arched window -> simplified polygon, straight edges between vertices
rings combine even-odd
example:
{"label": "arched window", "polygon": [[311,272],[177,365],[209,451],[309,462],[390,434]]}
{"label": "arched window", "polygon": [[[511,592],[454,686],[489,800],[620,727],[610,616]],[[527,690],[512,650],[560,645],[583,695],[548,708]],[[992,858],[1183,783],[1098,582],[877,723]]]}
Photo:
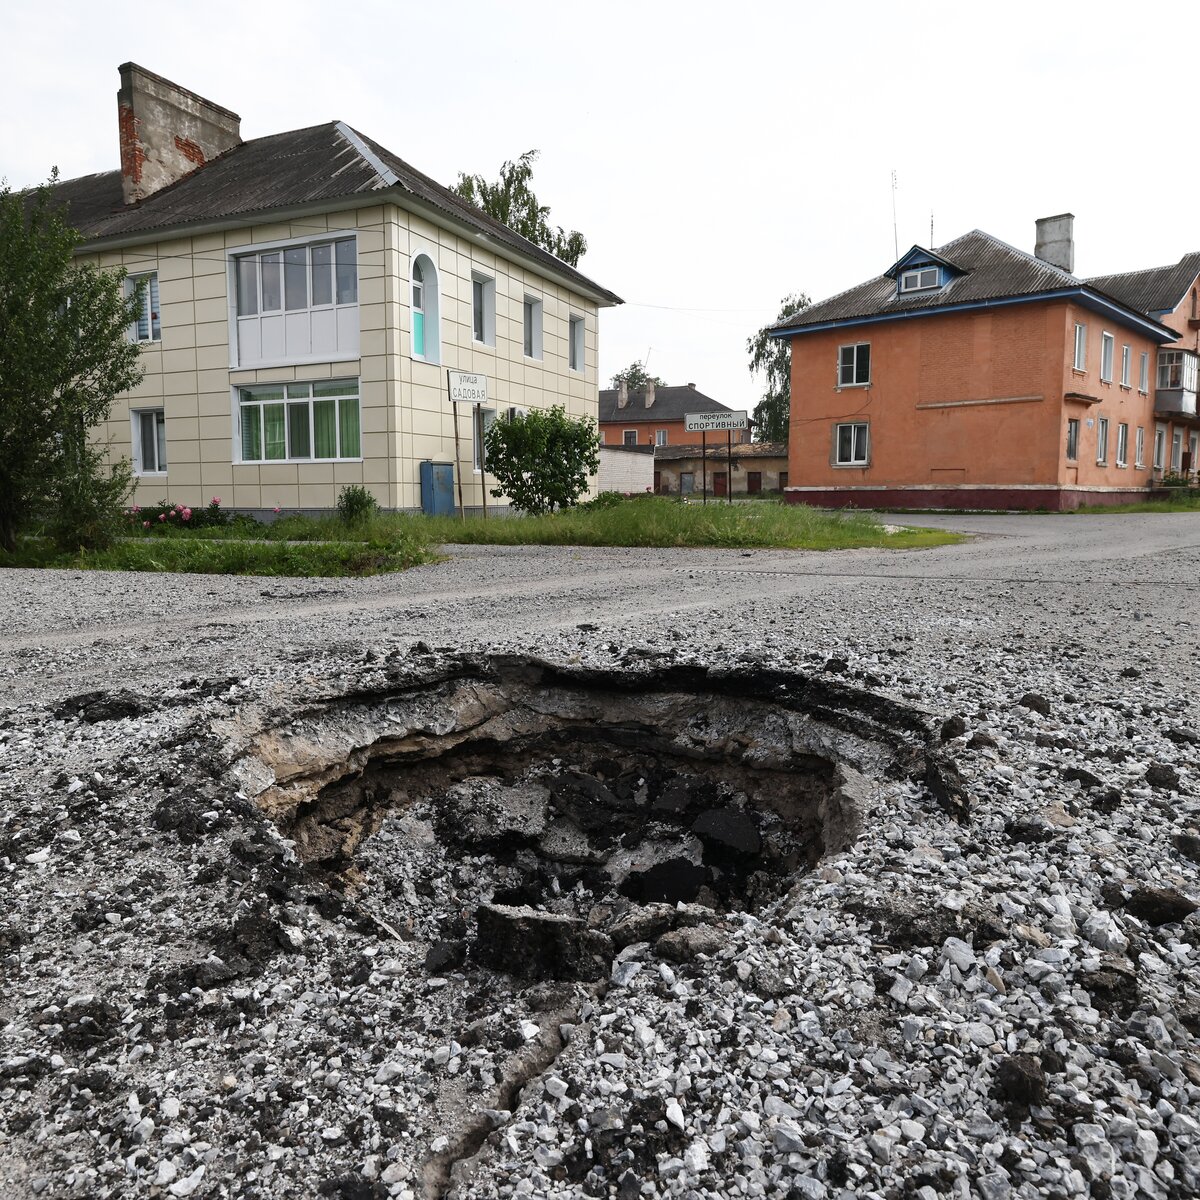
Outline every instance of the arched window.
{"label": "arched window", "polygon": [[412,356],[433,363],[440,362],[439,301],[436,270],[430,258],[424,254],[420,254],[413,260],[411,277],[412,285],[411,297],[412,319]]}

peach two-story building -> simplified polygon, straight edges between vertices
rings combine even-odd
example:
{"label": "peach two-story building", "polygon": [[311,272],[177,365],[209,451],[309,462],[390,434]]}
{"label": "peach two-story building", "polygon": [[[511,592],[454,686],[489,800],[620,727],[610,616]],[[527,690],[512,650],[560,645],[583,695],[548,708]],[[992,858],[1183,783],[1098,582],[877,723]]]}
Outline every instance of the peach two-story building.
{"label": "peach two-story building", "polygon": [[832,506],[1071,509],[1083,504],[1113,504],[1143,497],[1153,481],[1193,472],[1200,463],[1200,427],[1196,409],[1200,254],[1189,254],[1174,266],[1090,279],[1073,275],[1073,217],[1064,215],[1039,221],[1036,252],[1031,256],[977,229],[934,251],[915,246],[880,276],[802,311],[773,330],[791,344],[791,411],[788,500]]}
{"label": "peach two-story building", "polygon": [[[466,507],[481,506],[490,483],[479,445],[487,421],[517,411],[561,405],[571,416],[596,420],[598,312],[620,298],[476,208],[342,120],[245,140],[236,114],[131,62],[122,66],[118,111],[121,169],[57,183],[52,194],[82,238],[78,257],[104,268],[125,268],[142,308],[128,335],[141,347],[145,375],[137,387],[118,397],[102,435],[114,456],[133,460],[138,500],[205,504],[213,494],[239,510],[331,509],[345,485],[363,485],[385,509],[416,509],[427,501],[428,465],[454,471]],[[474,375],[487,399],[471,408],[451,401],[451,371]]]}

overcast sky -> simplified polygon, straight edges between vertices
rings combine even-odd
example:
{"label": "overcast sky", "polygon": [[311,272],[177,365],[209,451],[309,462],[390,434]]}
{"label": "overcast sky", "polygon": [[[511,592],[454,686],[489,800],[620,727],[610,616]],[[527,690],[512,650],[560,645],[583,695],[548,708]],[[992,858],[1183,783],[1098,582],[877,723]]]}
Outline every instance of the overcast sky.
{"label": "overcast sky", "polygon": [[938,245],[976,226],[1032,251],[1035,217],[1074,211],[1077,273],[1094,274],[1170,263],[1200,244],[1194,213],[1200,170],[1190,132],[1197,102],[1193,55],[1200,29],[1200,4],[1169,1],[1141,8],[1116,3],[805,3],[615,0],[585,5],[525,0],[521,4],[222,0],[114,8],[72,1],[5,6],[0,52],[0,176],[16,187],[37,183],[56,165],[65,178],[119,166],[115,101],[119,64],[130,59],[241,114],[244,138],[343,119],[448,186],[462,169],[494,177],[504,159],[538,148],[535,189],[556,223],[583,231],[590,245],[579,268],[628,302],[601,313],[600,380],[637,358],[670,384],[690,382],[732,408],[752,407],[760,390],[746,369],[746,337],[773,317],[789,291],[820,299],[884,271],[894,261],[892,170],[900,250],[929,243],[931,211]]}

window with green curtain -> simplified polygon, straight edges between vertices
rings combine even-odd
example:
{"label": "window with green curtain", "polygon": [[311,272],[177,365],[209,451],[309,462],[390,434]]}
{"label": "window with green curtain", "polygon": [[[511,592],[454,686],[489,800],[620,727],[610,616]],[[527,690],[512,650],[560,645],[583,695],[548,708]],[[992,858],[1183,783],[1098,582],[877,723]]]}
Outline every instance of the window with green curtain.
{"label": "window with green curtain", "polygon": [[337,458],[337,449],[336,400],[318,400],[313,402],[314,458]]}
{"label": "window with green curtain", "polygon": [[423,312],[413,312],[413,354],[424,358],[425,352],[425,316]]}
{"label": "window with green curtain", "polygon": [[285,409],[283,404],[269,404],[263,406],[265,431],[265,459],[270,460],[281,460],[286,458],[285,425]]}
{"label": "window with green curtain", "polygon": [[357,398],[344,398],[339,403],[339,418],[340,456],[344,458],[355,458],[360,456],[361,450],[359,402]]}
{"label": "window with green curtain", "polygon": [[242,405],[241,412],[242,461],[260,461],[262,457],[261,422],[261,407],[257,405]]}
{"label": "window with green curtain", "polygon": [[288,457],[295,459],[305,459],[311,457],[309,426],[309,404],[305,402],[297,403],[293,402],[288,404]]}

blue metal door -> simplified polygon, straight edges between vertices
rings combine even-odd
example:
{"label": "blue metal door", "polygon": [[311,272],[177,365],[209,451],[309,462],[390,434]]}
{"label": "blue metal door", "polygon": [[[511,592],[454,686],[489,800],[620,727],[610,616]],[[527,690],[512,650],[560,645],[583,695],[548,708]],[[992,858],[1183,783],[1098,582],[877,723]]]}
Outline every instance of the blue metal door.
{"label": "blue metal door", "polygon": [[453,463],[437,463],[427,459],[420,463],[420,477],[422,510],[425,515],[438,516],[452,515],[455,513]]}

